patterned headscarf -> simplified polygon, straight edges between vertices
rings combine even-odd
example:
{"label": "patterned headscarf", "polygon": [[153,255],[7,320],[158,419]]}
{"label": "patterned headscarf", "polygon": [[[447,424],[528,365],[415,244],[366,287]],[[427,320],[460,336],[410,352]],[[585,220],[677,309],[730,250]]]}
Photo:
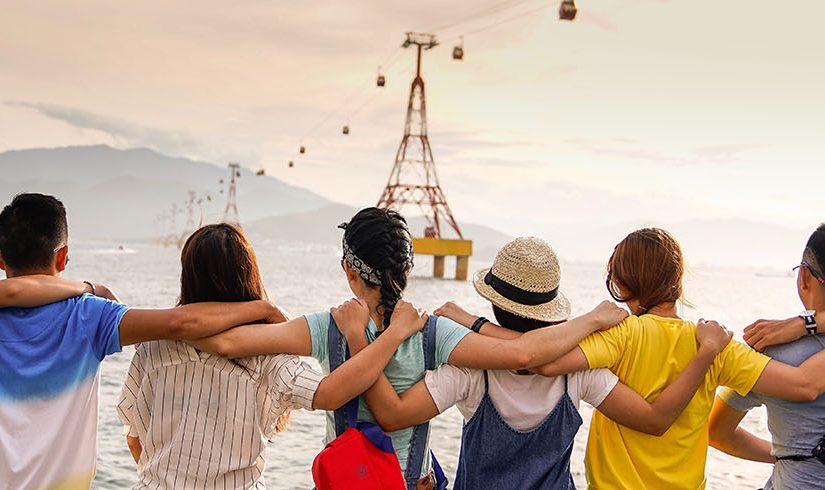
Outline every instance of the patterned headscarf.
{"label": "patterned headscarf", "polygon": [[[366,283],[378,286],[382,285],[380,271],[376,270],[356,255],[347,243],[346,234],[342,240],[343,254],[343,259]],[[347,226],[347,223],[341,223],[338,227],[345,230]]]}

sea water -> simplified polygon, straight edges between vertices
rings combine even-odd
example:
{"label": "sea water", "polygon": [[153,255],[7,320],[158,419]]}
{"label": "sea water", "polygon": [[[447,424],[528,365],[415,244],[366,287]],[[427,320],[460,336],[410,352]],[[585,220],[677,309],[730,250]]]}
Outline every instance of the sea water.
{"label": "sea water", "polygon": [[[682,316],[694,320],[701,317],[715,319],[727,325],[741,339],[741,330],[755,319],[791,316],[800,310],[793,277],[780,274],[769,276],[753,272],[695,268],[689,270],[686,279],[686,295],[693,307],[683,307]],[[73,244],[68,277],[106,283],[127,303],[135,307],[156,308],[174,306],[179,289],[180,262],[178,249],[130,244],[125,250],[106,245]],[[292,244],[254,240],[264,279],[271,297],[293,315],[327,309],[351,297],[341,270],[339,249],[335,246]],[[134,349],[127,347],[123,352],[106,359],[102,366],[98,465],[94,489],[127,489],[135,482],[135,466],[127,448],[115,408]],[[310,469],[313,458],[322,448],[324,421],[322,412],[293,412],[288,431],[278,435],[267,451],[266,481],[270,489],[312,489]],[[448,300],[455,300],[476,314],[491,316],[490,305],[477,295],[469,281],[436,280],[428,277],[432,262],[426,257],[416,257],[416,265],[405,298],[431,311]],[[707,468],[708,488],[760,488],[770,473],[772,466],[732,458],[710,448]],[[604,285],[604,264],[563,263],[562,291],[570,298],[575,314],[583,313],[608,297]],[[453,408],[435,419],[432,425],[432,446],[451,480],[455,472],[460,442],[462,416]],[[577,486],[585,488],[583,459],[592,408],[582,402],[581,411],[584,423],[576,438],[572,460],[572,470]],[[768,438],[764,410],[752,411],[744,420],[744,427],[762,437]],[[478,260],[471,262],[471,271],[488,264]],[[796,258],[788,257],[790,266]]]}

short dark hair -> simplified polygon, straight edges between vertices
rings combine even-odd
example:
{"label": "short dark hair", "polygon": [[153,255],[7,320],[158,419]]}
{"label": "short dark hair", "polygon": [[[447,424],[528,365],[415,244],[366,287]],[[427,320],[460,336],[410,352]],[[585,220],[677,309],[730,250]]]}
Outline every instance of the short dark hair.
{"label": "short dark hair", "polygon": [[494,315],[499,325],[505,328],[523,333],[550,325],[552,323],[539,320],[523,317],[506,311],[495,305],[492,305]]}
{"label": "short dark hair", "polygon": [[68,228],[65,208],[60,200],[52,196],[34,193],[20,193],[0,213],[0,255],[7,266],[17,270],[29,270],[49,266],[53,259],[55,249],[64,245],[68,237]]}
{"label": "short dark hair", "polygon": [[822,268],[825,268],[825,223],[823,223],[812,233],[806,245],[806,253],[811,255],[811,258],[815,259],[816,264],[812,264],[820,274],[825,273]]}

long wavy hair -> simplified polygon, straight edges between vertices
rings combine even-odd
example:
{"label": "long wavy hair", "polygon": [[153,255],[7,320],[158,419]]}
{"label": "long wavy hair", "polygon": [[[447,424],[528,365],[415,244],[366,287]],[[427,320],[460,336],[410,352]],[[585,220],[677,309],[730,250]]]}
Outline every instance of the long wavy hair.
{"label": "long wavy hair", "polygon": [[[249,241],[241,229],[233,225],[223,223],[204,226],[197,230],[186,240],[181,253],[181,286],[178,306],[202,302],[240,302],[266,299],[267,295],[261,277],[255,253]],[[286,429],[289,413],[284,413],[276,423],[276,431],[280,432]],[[241,367],[247,368],[236,362]]]}

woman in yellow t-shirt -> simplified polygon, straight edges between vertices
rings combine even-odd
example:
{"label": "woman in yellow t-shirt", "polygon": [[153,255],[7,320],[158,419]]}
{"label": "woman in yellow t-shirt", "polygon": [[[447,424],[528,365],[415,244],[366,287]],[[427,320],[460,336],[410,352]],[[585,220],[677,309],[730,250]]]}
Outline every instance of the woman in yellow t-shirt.
{"label": "woman in yellow t-shirt", "polygon": [[[661,437],[650,436],[617,424],[598,412],[593,415],[586,454],[586,472],[589,489],[703,489],[705,484],[704,472],[708,441],[707,421],[717,387],[726,386],[744,395],[751,391],[791,400],[810,400],[825,392],[825,377],[813,374],[825,372],[825,351],[796,368],[774,361],[737,341],[732,341],[716,358],[700,387],[688,406],[667,432]],[[650,228],[633,232],[617,245],[608,263],[607,288],[614,299],[627,305],[633,315],[615,328],[590,335],[566,356],[538,370],[541,374],[553,375],[585,369],[608,368],[624,383],[649,401],[655,400],[689,363],[696,353],[695,323],[678,318],[676,304],[682,299],[683,259],[679,243],[665,230]]]}

